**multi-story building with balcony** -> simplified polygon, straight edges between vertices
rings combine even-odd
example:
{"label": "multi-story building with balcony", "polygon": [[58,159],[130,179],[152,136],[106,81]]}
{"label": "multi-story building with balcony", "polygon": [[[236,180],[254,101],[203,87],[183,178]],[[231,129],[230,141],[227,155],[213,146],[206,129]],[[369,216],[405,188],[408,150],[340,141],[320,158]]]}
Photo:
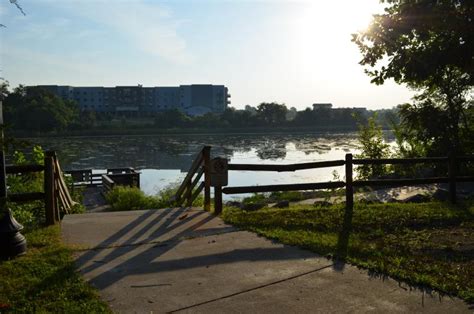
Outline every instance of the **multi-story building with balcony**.
{"label": "multi-story building with balcony", "polygon": [[230,103],[230,95],[227,88],[223,85],[182,85],[175,87],[143,87],[142,85],[132,86],[100,87],[81,87],[54,85],[39,85],[34,87],[46,89],[60,97],[67,100],[72,100],[76,102],[81,110],[110,113],[123,114],[143,114],[157,112],[174,109],[178,109],[190,115],[199,115],[211,112],[215,113],[219,113],[224,111]]}

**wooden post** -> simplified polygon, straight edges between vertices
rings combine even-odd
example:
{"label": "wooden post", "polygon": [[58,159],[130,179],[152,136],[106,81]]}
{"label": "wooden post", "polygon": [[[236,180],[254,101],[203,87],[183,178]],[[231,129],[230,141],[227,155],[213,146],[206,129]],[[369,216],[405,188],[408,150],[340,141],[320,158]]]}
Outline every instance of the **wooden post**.
{"label": "wooden post", "polygon": [[47,152],[44,159],[44,164],[45,168],[44,173],[44,182],[45,204],[45,211],[46,225],[54,225],[56,222],[55,216],[56,216],[55,196],[54,173],[54,161],[53,156],[51,156],[50,152]]}
{"label": "wooden post", "polygon": [[346,187],[346,210],[352,212],[353,208],[353,166],[352,162],[353,158],[352,154],[346,154],[345,159],[345,165]]}
{"label": "wooden post", "polygon": [[353,173],[352,154],[346,154],[345,158],[346,194],[346,208],[344,214],[344,218],[342,223],[342,227],[339,234],[337,244],[336,255],[340,260],[344,261],[347,255],[349,240],[352,228],[353,204]]}
{"label": "wooden post", "polygon": [[192,181],[189,181],[189,182],[184,192],[184,194],[186,198],[186,205],[187,207],[191,207],[192,205],[192,197],[193,193],[192,188]]}
{"label": "wooden post", "polygon": [[456,159],[454,153],[450,152],[448,156],[448,170],[449,186],[450,202],[453,204],[457,203],[456,202]]}
{"label": "wooden post", "polygon": [[214,213],[215,215],[219,215],[222,211],[222,187],[220,186],[215,186],[214,189]]}
{"label": "wooden post", "polygon": [[204,190],[204,210],[209,211],[210,211],[211,198],[210,196],[211,192],[210,179],[210,153],[211,147],[209,146],[205,146],[202,151],[203,155],[204,167],[204,184],[205,182]]}

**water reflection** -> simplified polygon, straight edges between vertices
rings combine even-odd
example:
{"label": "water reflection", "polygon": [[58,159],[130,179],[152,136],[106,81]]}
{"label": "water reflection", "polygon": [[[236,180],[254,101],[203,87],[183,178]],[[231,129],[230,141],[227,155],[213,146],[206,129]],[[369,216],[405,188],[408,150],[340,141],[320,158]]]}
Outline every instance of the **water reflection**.
{"label": "water reflection", "polygon": [[[343,159],[346,152],[357,152],[356,133],[343,133],[341,134],[330,134],[264,135],[260,134],[244,135],[240,134],[220,135],[173,135],[94,137],[54,138],[40,138],[30,139],[32,143],[40,144],[45,150],[56,150],[63,168],[67,170],[84,169],[103,169],[117,167],[133,167],[142,171],[141,186],[147,193],[152,194],[171,183],[181,180],[191,164],[196,154],[204,144],[212,146],[212,155],[225,157],[236,163],[296,163],[323,160]],[[230,184],[234,186],[240,185],[313,182],[332,179],[332,172],[335,168],[326,168],[291,173],[241,172],[231,172],[229,179]]]}

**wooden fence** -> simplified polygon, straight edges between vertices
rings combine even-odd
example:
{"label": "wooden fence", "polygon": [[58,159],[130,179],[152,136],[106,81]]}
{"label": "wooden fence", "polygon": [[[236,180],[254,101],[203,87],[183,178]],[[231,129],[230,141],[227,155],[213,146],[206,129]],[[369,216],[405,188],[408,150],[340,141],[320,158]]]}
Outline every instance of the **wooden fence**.
{"label": "wooden fence", "polygon": [[44,161],[44,165],[35,164],[14,166],[6,166],[6,173],[12,175],[18,175],[37,172],[44,172],[44,178],[43,191],[11,194],[8,194],[7,199],[12,202],[28,202],[40,200],[44,201],[45,205],[45,220],[47,225],[52,225],[60,221],[60,211],[68,213],[70,208],[75,204],[70,195],[66,184],[64,181],[62,172],[55,152],[51,151],[45,153]]}
{"label": "wooden fence", "polygon": [[[209,172],[210,162],[210,156],[211,146],[204,146],[194,160],[185,178],[175,194],[174,199],[177,206],[182,206],[184,203],[187,206],[191,206],[193,202],[204,189],[204,210],[210,210],[210,176]],[[199,181],[204,174],[204,180],[201,182]]]}
{"label": "wooden fence", "polygon": [[[354,201],[354,187],[368,187],[383,186],[390,187],[440,183],[449,183],[450,202],[456,203],[456,182],[474,182],[474,176],[460,176],[456,175],[457,162],[474,162],[474,156],[450,157],[411,158],[361,159],[353,159],[353,154],[346,154],[345,159],[337,160],[294,164],[276,165],[254,164],[237,164],[229,163],[226,171],[260,171],[291,172],[299,170],[345,166],[345,181],[338,181],[296,184],[268,185],[228,187],[214,187],[214,201],[215,213],[219,214],[222,210],[222,194],[232,194],[311,190],[341,188],[345,187],[346,208],[352,212]],[[446,163],[449,173],[444,177],[415,178],[405,179],[385,179],[363,180],[354,180],[353,165],[377,165],[396,164],[403,165],[426,164],[431,163]],[[209,194],[210,186],[210,175],[209,170],[211,148],[206,146],[199,154],[175,196],[177,200],[187,199],[186,205],[190,206],[204,186],[209,189],[205,194],[205,208],[208,209],[210,205],[210,198]],[[203,172],[206,177],[196,190],[193,189],[199,182]],[[181,206],[184,202],[180,201],[177,205]]]}
{"label": "wooden fence", "polygon": [[97,187],[102,186],[105,193],[111,190],[116,186],[127,186],[140,188],[140,172],[137,172],[134,168],[128,167],[123,168],[110,168],[105,170],[105,172],[99,172],[93,173],[92,169],[74,170],[65,171],[65,173],[71,176],[72,180],[71,185],[71,189],[82,186],[91,187]]}

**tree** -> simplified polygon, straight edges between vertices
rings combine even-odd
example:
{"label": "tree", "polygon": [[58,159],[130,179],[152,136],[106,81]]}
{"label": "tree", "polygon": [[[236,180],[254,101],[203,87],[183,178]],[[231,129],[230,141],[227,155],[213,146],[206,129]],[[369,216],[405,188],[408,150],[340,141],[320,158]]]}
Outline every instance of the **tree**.
{"label": "tree", "polygon": [[191,119],[184,113],[177,109],[170,109],[156,114],[154,123],[156,127],[160,128],[164,128],[185,127],[189,123]]}
{"label": "tree", "polygon": [[[416,133],[435,133],[436,129],[445,134],[444,151],[435,151],[444,155],[447,151],[462,152],[463,137],[472,122],[462,123],[471,104],[469,100],[474,82],[474,1],[464,0],[380,0],[387,5],[384,14],[375,15],[371,24],[367,30],[353,35],[353,40],[358,46],[363,56],[359,64],[367,66],[366,72],[375,84],[382,84],[389,78],[400,84],[404,84],[421,92],[414,98],[415,104],[405,104],[400,112],[401,122],[407,129]],[[420,123],[426,117],[420,116],[428,112],[435,113],[445,122],[441,125]],[[441,143],[431,137],[433,147],[441,147]],[[429,154],[434,151],[427,150]]]}
{"label": "tree", "polygon": [[27,88],[21,85],[9,94],[4,103],[5,109],[5,120],[12,124],[13,129],[29,131],[37,131],[41,132],[60,131],[65,130],[70,124],[76,120],[79,112],[76,104],[71,101],[66,101],[46,90],[39,88]]}
{"label": "tree", "polygon": [[263,123],[267,125],[280,125],[286,122],[286,116],[288,109],[284,104],[280,104],[274,102],[270,103],[261,103],[257,108],[257,114]]}
{"label": "tree", "polygon": [[[377,118],[377,114],[375,114],[367,119],[367,124],[360,122],[358,124],[359,129],[358,134],[358,140],[360,144],[361,153],[356,156],[358,158],[364,158],[377,159],[390,157],[390,146],[384,141],[382,127],[376,123]],[[381,176],[387,174],[387,167],[384,165],[361,165],[356,168],[360,179],[368,179]]]}
{"label": "tree", "polygon": [[[26,16],[26,14],[22,7],[18,2],[17,0],[9,0],[9,1],[12,5],[16,6],[17,9],[25,16]],[[0,28],[2,27],[6,28],[6,25],[0,23]]]}

